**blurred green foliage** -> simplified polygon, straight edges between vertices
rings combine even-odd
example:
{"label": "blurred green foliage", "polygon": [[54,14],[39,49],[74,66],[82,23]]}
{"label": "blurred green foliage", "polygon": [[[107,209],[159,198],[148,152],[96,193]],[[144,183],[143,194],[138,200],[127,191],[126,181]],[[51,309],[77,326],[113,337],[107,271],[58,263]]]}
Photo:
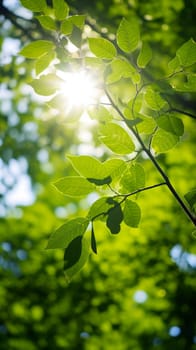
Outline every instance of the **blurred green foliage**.
{"label": "blurred green foliage", "polygon": [[[1,197],[0,248],[0,342],[2,350],[45,349],[90,350],[115,349],[122,350],[161,349],[194,350],[196,346],[195,298],[196,238],[192,226],[166,188],[162,187],[140,195],[139,202],[142,208],[142,221],[139,229],[130,228],[124,225],[119,236],[112,236],[107,232],[103,223],[96,222],[98,256],[91,255],[88,263],[70,285],[66,285],[63,273],[63,251],[45,251],[50,233],[68,217],[74,217],[76,212],[82,216],[87,210],[91,199],[79,201],[63,197],[51,186],[59,177],[75,174],[69,163],[65,160],[65,153],[80,153],[89,144],[81,136],[80,130],[85,130],[85,123],[64,122],[63,111],[56,115],[32,93],[32,89],[27,84],[31,81],[32,63],[23,59],[16,54],[29,39],[48,39],[36,20],[28,21],[29,14],[20,11],[21,7],[17,1],[11,5],[6,1],[0,1],[1,15],[1,91],[0,140]],[[177,47],[194,35],[195,2],[179,0],[172,3],[165,0],[159,1],[74,1],[68,1],[73,13],[87,13],[93,25],[97,25],[102,32],[105,27],[111,32],[115,32],[122,16],[131,17],[134,13],[140,18],[144,36],[156,54],[149,69],[157,78],[168,69],[166,64],[175,54]],[[186,193],[195,186],[195,137],[194,120],[186,116],[181,116],[185,126],[183,141],[169,153],[159,156],[160,161],[179,193]],[[29,176],[35,199],[31,205],[20,206],[22,195],[18,197],[18,205],[13,207],[7,197],[21,177],[12,167],[13,160],[20,164],[24,164],[22,172]],[[177,94],[174,102],[193,113],[194,109],[194,94],[185,93],[181,100]],[[155,183],[160,181],[149,160],[145,160],[145,168],[148,175],[146,183]],[[90,140],[92,152],[98,152],[99,147],[96,140],[97,132],[92,126],[91,131],[96,137]],[[104,159],[107,154],[101,153]]]}

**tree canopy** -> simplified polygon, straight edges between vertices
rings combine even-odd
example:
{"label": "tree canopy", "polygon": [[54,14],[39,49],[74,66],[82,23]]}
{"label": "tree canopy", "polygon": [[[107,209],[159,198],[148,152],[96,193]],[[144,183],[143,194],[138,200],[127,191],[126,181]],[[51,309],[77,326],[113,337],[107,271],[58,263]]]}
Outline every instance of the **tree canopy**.
{"label": "tree canopy", "polygon": [[195,24],[195,2],[182,0],[171,1],[95,1],[34,0],[6,1],[0,0],[1,46],[0,63],[1,67],[0,170],[0,210],[1,222],[0,265],[1,269],[0,336],[1,348],[17,350],[30,349],[123,349],[194,349],[196,345],[195,300],[196,241],[195,128],[195,65],[196,61]]}

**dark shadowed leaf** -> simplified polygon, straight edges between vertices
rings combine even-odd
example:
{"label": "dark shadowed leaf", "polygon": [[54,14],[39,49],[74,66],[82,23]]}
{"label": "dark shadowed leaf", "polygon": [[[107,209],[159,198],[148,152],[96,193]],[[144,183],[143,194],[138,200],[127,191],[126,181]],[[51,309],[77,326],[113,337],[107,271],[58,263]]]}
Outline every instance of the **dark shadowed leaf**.
{"label": "dark shadowed leaf", "polygon": [[114,207],[110,209],[108,213],[108,216],[106,222],[107,226],[112,234],[118,234],[120,231],[120,225],[123,219],[123,213],[121,207],[118,202],[117,202],[114,200],[112,200],[113,206]]}
{"label": "dark shadowed leaf", "polygon": [[70,243],[73,239],[79,236],[83,235],[87,228],[89,223],[89,220],[85,218],[79,217],[78,218],[70,220],[66,222],[55,231],[50,237],[48,242],[47,249],[65,249]]}
{"label": "dark shadowed leaf", "polygon": [[97,250],[96,237],[95,236],[93,224],[92,223],[91,238],[91,248],[94,253],[97,254]]}

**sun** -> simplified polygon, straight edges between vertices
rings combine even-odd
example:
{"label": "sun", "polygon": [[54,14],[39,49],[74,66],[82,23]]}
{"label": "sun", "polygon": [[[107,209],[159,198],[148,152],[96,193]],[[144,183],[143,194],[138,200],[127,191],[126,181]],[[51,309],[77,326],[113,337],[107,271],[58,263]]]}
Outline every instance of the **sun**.
{"label": "sun", "polygon": [[63,73],[63,76],[61,73],[61,78],[63,78],[63,82],[61,88],[61,92],[63,93],[71,108],[74,107],[87,107],[93,104],[95,104],[99,97],[100,92],[96,85],[97,85],[97,83],[93,77],[89,72],[84,70],[79,70],[81,71],[69,72]]}

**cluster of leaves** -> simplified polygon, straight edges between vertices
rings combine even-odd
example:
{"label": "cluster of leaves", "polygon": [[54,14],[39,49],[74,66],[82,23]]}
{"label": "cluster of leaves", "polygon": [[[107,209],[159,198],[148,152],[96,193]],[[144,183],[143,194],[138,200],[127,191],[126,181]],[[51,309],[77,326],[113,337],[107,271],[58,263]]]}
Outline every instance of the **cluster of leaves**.
{"label": "cluster of leaves", "polygon": [[[93,203],[86,217],[80,217],[67,221],[51,235],[47,248],[58,249],[65,249],[64,259],[66,276],[68,280],[82,267],[88,258],[90,245],[93,252],[97,253],[97,248],[94,227],[94,221],[99,220],[104,221],[112,234],[120,233],[120,226],[122,222],[131,227],[138,227],[141,216],[141,211],[137,201],[139,192],[155,187],[166,184],[177,199],[179,198],[166,176],[158,164],[155,155],[168,151],[178,143],[184,132],[184,126],[182,120],[177,116],[171,102],[173,94],[177,91],[184,92],[194,92],[196,77],[193,70],[193,66],[196,62],[196,44],[191,38],[177,50],[176,55],[168,64],[168,76],[157,80],[148,78],[146,67],[152,59],[153,53],[148,44],[142,40],[138,19],[135,17],[130,20],[123,18],[117,30],[115,43],[108,39],[96,35],[88,39],[88,48],[95,57],[88,57],[86,46],[86,39],[83,35],[85,16],[81,15],[69,16],[69,6],[62,0],[52,0],[53,7],[48,7],[45,0],[36,3],[30,0],[21,0],[22,4],[32,11],[40,13],[36,17],[43,28],[50,31],[54,34],[54,40],[40,40],[32,42],[23,48],[20,53],[27,58],[35,60],[35,71],[39,77],[33,80],[31,84],[35,92],[43,96],[52,96],[49,105],[60,109],[65,99],[61,92],[63,81],[57,70],[68,71],[71,65],[88,69],[95,67],[101,72],[103,91],[106,95],[111,105],[110,107],[97,106],[88,112],[92,116],[97,115],[100,140],[111,152],[119,157],[102,162],[90,156],[67,156],[78,175],[62,178],[55,183],[55,187],[66,196],[81,198],[93,192],[98,193],[100,198]],[[134,154],[138,156],[141,151],[145,152],[162,176],[164,182],[145,187],[145,171],[141,164],[133,158]],[[196,199],[194,190],[184,196],[191,208],[194,212]],[[79,49],[79,54],[73,57],[66,47],[70,41]],[[128,97],[124,98],[121,88],[122,79],[129,87]],[[91,234],[89,239],[86,233],[91,225]],[[184,203],[185,212],[189,212]],[[72,109],[69,116],[74,115]],[[122,127],[121,121],[125,122]],[[131,195],[134,200],[130,200]]]}

